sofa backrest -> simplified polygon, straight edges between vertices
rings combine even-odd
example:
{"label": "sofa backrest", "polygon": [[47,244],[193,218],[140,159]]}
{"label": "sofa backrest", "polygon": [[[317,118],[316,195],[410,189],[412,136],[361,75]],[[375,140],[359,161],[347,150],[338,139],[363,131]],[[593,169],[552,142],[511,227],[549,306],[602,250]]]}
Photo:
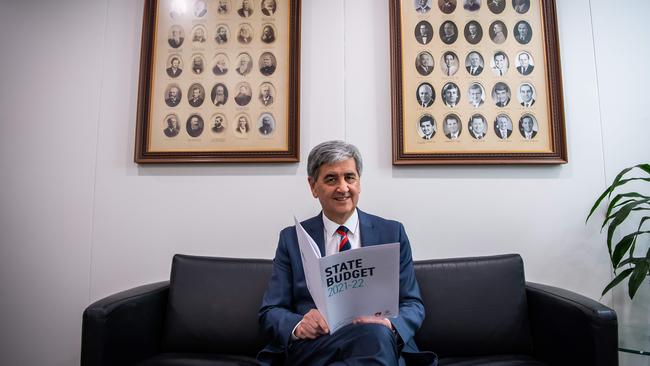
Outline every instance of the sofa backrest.
{"label": "sofa backrest", "polygon": [[414,266],[424,303],[426,314],[424,324],[416,335],[416,341],[420,349],[433,351],[442,357],[516,353],[523,354],[531,354],[531,339],[528,318],[523,261],[518,254],[496,256],[416,261]]}
{"label": "sofa backrest", "polygon": [[168,305],[166,315],[163,342],[163,350],[167,352],[187,352],[235,354],[253,356],[267,344],[269,339],[258,325],[257,313],[272,270],[272,260],[222,258],[175,255],[172,264]]}

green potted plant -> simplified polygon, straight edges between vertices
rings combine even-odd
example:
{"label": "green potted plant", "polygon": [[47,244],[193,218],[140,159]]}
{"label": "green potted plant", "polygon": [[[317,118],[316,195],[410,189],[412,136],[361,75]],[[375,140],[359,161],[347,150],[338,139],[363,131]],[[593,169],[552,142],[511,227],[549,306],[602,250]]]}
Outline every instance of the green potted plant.
{"label": "green potted plant", "polygon": [[[648,240],[650,229],[643,230],[644,223],[650,220],[650,216],[644,214],[643,211],[650,211],[650,197],[633,191],[626,191],[622,193],[617,193],[612,199],[615,190],[630,182],[640,182],[646,187],[650,187],[650,164],[640,164],[622,170],[616,177],[613,182],[600,196],[596,201],[588,215],[586,221],[590,218],[597,208],[605,198],[610,198],[605,217],[602,224],[601,230],[608,225],[607,236],[607,246],[615,277],[605,288],[602,293],[603,295],[628,277],[628,294],[632,300],[643,281],[650,275],[650,247],[644,257],[634,257],[636,245],[641,240]],[[612,244],[615,230],[622,225],[636,227],[636,230],[626,234],[616,243]],[[642,171],[642,176],[623,178],[626,174],[635,169]]]}

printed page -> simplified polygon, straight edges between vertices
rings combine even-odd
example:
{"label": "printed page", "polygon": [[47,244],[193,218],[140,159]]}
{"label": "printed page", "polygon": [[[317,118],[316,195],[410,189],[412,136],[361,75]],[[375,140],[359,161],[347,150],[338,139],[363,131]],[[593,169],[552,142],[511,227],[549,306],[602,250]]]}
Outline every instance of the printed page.
{"label": "printed page", "polygon": [[325,291],[320,271],[320,251],[318,246],[305,230],[294,215],[296,230],[306,282],[307,286],[317,308],[326,320],[327,318],[327,305],[325,299]]}

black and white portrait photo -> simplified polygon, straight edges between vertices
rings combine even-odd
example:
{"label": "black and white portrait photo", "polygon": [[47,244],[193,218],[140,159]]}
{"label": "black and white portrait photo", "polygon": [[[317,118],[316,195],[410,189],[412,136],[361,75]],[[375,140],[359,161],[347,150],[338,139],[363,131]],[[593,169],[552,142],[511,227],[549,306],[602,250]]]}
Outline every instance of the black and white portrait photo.
{"label": "black and white portrait photo", "polygon": [[452,44],[457,40],[458,36],[458,30],[456,25],[454,22],[447,20],[440,25],[439,32],[440,38],[443,43],[448,44]]}
{"label": "black and white portrait photo", "polygon": [[424,45],[428,44],[431,40],[433,35],[433,29],[430,23],[424,20],[416,24],[414,31],[414,35],[417,42]]}
{"label": "black and white portrait photo", "polygon": [[510,89],[507,84],[502,82],[497,82],[493,88],[492,92],[492,96],[494,103],[497,107],[504,107],[508,105],[510,101],[511,97],[511,93]]}
{"label": "black and white portrait photo", "polygon": [[228,90],[225,84],[221,83],[217,83],[212,89],[211,94],[211,99],[214,105],[217,106],[222,106],[226,104],[228,100]]}
{"label": "black and white portrait photo", "polygon": [[250,24],[241,24],[238,31],[237,35],[237,39],[239,43],[245,45],[250,44],[253,38],[253,32],[252,28]]}
{"label": "black and white portrait photo", "polygon": [[191,69],[193,73],[197,75],[203,73],[205,66],[205,61],[202,55],[200,54],[196,54],[192,56],[192,65]]}
{"label": "black and white portrait photo", "polygon": [[534,139],[538,132],[538,124],[536,120],[533,115],[529,114],[524,114],[519,121],[519,131],[521,135],[525,140],[529,140]]}
{"label": "black and white portrait photo", "polygon": [[178,135],[180,131],[180,126],[178,120],[178,116],[175,114],[170,114],[166,116],[164,120],[165,120],[166,126],[163,132],[164,132],[165,136],[170,137],[174,137]]}
{"label": "black and white portrait photo", "polygon": [[259,118],[257,124],[258,130],[261,135],[266,136],[271,135],[275,130],[275,121],[273,116],[269,113],[262,113]]}
{"label": "black and white portrait photo", "polygon": [[471,106],[475,108],[482,106],[485,100],[485,90],[483,86],[479,83],[471,83],[468,89],[468,101]]}
{"label": "black and white portrait photo", "polygon": [[482,140],[486,137],[487,133],[487,120],[483,115],[479,114],[475,114],[470,117],[468,124],[468,129],[469,133],[474,139],[478,140]]}
{"label": "black and white portrait photo", "polygon": [[265,82],[260,85],[259,89],[258,98],[261,104],[266,107],[272,105],[275,99],[276,92],[272,83]]}
{"label": "black and white portrait photo", "polygon": [[431,9],[432,4],[432,0],[412,0],[414,1],[414,5],[415,11],[419,14],[424,14],[428,13]]}
{"label": "black and white portrait photo", "polygon": [[501,14],[504,10],[506,6],[506,1],[508,0],[485,0],[487,1],[487,5],[490,11],[495,14]]}
{"label": "black and white portrait photo", "polygon": [[224,24],[219,24],[216,29],[215,40],[218,45],[225,45],[228,41],[230,34],[230,32],[228,26]]}
{"label": "black and white portrait photo", "polygon": [[235,70],[239,75],[244,76],[248,75],[251,71],[253,66],[252,61],[250,54],[243,52],[238,55],[237,64],[237,66]]}
{"label": "black and white portrait photo", "polygon": [[441,91],[441,96],[444,104],[448,107],[454,108],[459,104],[460,100],[460,91],[459,86],[452,82],[447,82],[443,87]]}
{"label": "black and white portrait photo", "polygon": [[460,118],[455,114],[449,114],[444,117],[443,124],[443,131],[446,137],[451,140],[457,140],[460,136],[462,132],[462,126]]}
{"label": "black and white portrait photo", "polygon": [[176,84],[172,84],[168,85],[165,91],[165,102],[169,107],[173,107],[177,106],[180,102],[182,98],[182,93],[178,85]]}
{"label": "black and white portrait photo", "polygon": [[277,10],[277,4],[276,0],[262,0],[261,3],[261,11],[263,15],[268,16],[273,16]]}
{"label": "black and white portrait photo", "polygon": [[473,45],[478,44],[481,40],[483,35],[483,31],[481,26],[479,22],[472,20],[465,25],[464,31],[464,35],[467,42]]}
{"label": "black and white portrait photo", "polygon": [[179,48],[183,44],[185,37],[184,31],[182,27],[179,25],[174,25],[170,28],[168,36],[168,44],[173,48]]}
{"label": "black and white portrait photo", "polygon": [[166,72],[170,77],[175,78],[182,74],[182,60],[180,54],[172,54],[169,58],[167,65]]}
{"label": "black and white portrait photo", "polygon": [[236,89],[237,93],[234,98],[236,104],[240,106],[246,106],[250,102],[252,98],[252,94],[250,84],[247,82],[241,82],[236,85]]}
{"label": "black and white portrait photo", "polygon": [[205,16],[206,15],[208,10],[206,0],[196,0],[194,3],[194,10],[193,12],[195,17],[201,18]]}
{"label": "black and white portrait photo", "polygon": [[218,0],[217,3],[217,14],[222,15],[227,15],[229,12],[231,7],[230,2],[230,0]]}
{"label": "black and white portrait photo", "polygon": [[499,20],[492,22],[489,29],[489,34],[490,38],[493,42],[497,44],[501,44],[506,41],[508,32],[507,28],[503,22]]}
{"label": "black and white portrait photo", "polygon": [[459,67],[459,61],[458,57],[453,51],[448,51],[442,54],[441,61],[441,69],[442,73],[446,76],[452,76],[458,71]]}
{"label": "black and white portrait photo", "polygon": [[528,44],[532,37],[532,28],[528,22],[522,20],[516,23],[514,27],[514,32],[515,38],[519,44]]}
{"label": "black and white portrait photo", "polygon": [[518,95],[518,99],[520,103],[520,105],[527,108],[531,107],[535,104],[536,94],[535,90],[532,84],[528,83],[522,83],[519,87]]}
{"label": "black and white portrait photo", "polygon": [[415,66],[417,71],[420,75],[425,76],[430,75],[434,68],[434,60],[432,54],[427,51],[421,51],[417,56],[415,62]]}
{"label": "black and white portrait photo", "polygon": [[239,10],[238,8],[237,12],[240,17],[246,18],[250,17],[253,13],[252,2],[252,0],[241,0]]}
{"label": "black and white portrait photo", "polygon": [[204,129],[204,122],[201,116],[197,114],[191,114],[186,123],[186,129],[188,134],[192,137],[197,137],[201,135]]}
{"label": "black and white portrait photo", "polygon": [[203,104],[205,97],[205,91],[202,85],[198,83],[195,83],[189,86],[188,93],[188,103],[194,107],[198,107]]}
{"label": "black and white portrait photo", "polygon": [[207,29],[204,25],[200,24],[199,25],[195,25],[192,29],[192,42],[194,47],[200,47],[206,42],[207,38]]}
{"label": "black and white portrait photo", "polygon": [[441,11],[445,14],[451,14],[456,9],[457,5],[457,0],[438,0],[438,6],[440,10]]}
{"label": "black and white portrait photo", "polygon": [[275,33],[276,35],[275,27],[271,24],[264,24],[262,28],[261,36],[260,38],[263,43],[270,44],[274,42],[275,42],[276,38]]}
{"label": "black and white portrait photo", "polygon": [[216,54],[213,60],[213,65],[212,70],[215,75],[224,75],[228,72],[229,64],[229,60],[228,56],[224,53],[220,53]]}
{"label": "black and white portrait photo", "polygon": [[481,74],[484,68],[484,60],[482,56],[479,52],[475,51],[468,52],[465,62],[465,66],[468,73],[473,76],[477,76]]}
{"label": "black and white portrait photo", "polygon": [[498,76],[502,76],[506,74],[508,70],[509,66],[509,60],[505,52],[501,51],[496,51],[493,56],[491,62],[491,67],[494,75]]}
{"label": "black and white portrait photo", "polygon": [[213,115],[211,119],[212,123],[211,124],[211,131],[216,134],[220,134],[224,132],[226,130],[227,126],[227,120],[225,115],[221,113],[216,113],[218,114]]}
{"label": "black and white portrait photo", "polygon": [[250,130],[250,119],[247,114],[241,114],[237,116],[236,121],[236,125],[234,129],[233,130],[235,136],[240,138],[244,138],[247,137]]}
{"label": "black and white portrait photo", "polygon": [[500,140],[506,140],[511,136],[513,127],[512,122],[509,116],[505,114],[500,114],[495,118],[494,125],[494,129],[495,133]]}
{"label": "black and white portrait photo", "polygon": [[422,139],[427,140],[432,139],[435,135],[437,129],[435,119],[429,114],[423,114],[419,119],[416,127],[418,134]]}
{"label": "black and white portrait photo", "polygon": [[475,12],[479,10],[481,6],[481,0],[464,0],[464,3],[463,8],[468,11],[473,12]]}
{"label": "black and white portrait photo", "polygon": [[534,68],[534,62],[532,56],[527,52],[523,51],[517,54],[516,64],[516,68],[518,72],[522,75],[529,75],[533,72]]}
{"label": "black and white portrait photo", "polygon": [[275,71],[277,66],[277,62],[275,56],[270,52],[265,52],[261,54],[259,61],[259,70],[262,75],[267,76],[272,75]]}
{"label": "black and white portrait photo", "polygon": [[530,0],[512,0],[512,4],[515,11],[519,14],[523,14],[527,12],[530,8]]}
{"label": "black and white portrait photo", "polygon": [[429,108],[433,103],[435,99],[435,93],[431,84],[425,82],[420,84],[417,88],[416,95],[417,104],[423,108]]}

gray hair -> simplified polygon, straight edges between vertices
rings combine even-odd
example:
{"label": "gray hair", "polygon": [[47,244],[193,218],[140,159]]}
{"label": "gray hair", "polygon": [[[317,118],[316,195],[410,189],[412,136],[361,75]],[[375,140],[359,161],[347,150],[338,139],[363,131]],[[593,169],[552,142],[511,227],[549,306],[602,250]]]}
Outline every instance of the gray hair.
{"label": "gray hair", "polygon": [[319,171],[320,167],[325,164],[331,164],[352,158],[354,159],[357,171],[360,177],[362,170],[362,158],[359,151],[354,145],[338,140],[334,140],[321,143],[313,148],[309,154],[308,159],[307,170],[309,178],[315,181],[318,179]]}

